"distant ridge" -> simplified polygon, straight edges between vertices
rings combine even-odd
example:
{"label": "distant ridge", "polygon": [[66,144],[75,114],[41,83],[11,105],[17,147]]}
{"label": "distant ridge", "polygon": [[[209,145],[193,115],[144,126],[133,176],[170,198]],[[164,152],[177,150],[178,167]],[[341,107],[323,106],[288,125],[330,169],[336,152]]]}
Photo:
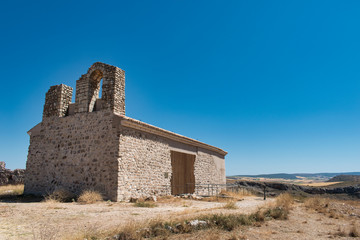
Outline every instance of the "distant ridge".
{"label": "distant ridge", "polygon": [[300,179],[297,177],[303,177],[310,178],[308,177],[315,178],[330,178],[334,177],[338,175],[360,175],[360,172],[346,172],[344,173],[295,173],[291,174],[285,173],[267,174],[253,175],[238,175],[228,176],[228,178],[246,177],[257,178],[279,178],[292,180],[293,179]]}
{"label": "distant ridge", "polygon": [[360,176],[358,175],[347,175],[341,174],[343,175],[340,175],[333,177],[329,180],[327,181],[330,182],[360,182]]}

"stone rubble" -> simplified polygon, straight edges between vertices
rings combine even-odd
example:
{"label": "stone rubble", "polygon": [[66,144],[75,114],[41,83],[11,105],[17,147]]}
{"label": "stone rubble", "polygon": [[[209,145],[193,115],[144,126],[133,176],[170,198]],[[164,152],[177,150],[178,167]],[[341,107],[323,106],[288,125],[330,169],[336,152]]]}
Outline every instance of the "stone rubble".
{"label": "stone rubble", "polygon": [[0,186],[4,185],[13,184],[23,184],[24,182],[25,169],[16,169],[14,170],[6,169],[6,165],[5,162],[0,161]]}

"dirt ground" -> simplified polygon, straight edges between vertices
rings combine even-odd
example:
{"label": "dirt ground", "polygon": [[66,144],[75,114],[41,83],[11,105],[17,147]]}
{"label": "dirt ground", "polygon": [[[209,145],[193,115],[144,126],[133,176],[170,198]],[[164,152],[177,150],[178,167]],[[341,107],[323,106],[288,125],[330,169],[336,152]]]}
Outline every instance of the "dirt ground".
{"label": "dirt ground", "polygon": [[[298,240],[345,239],[360,239],[360,237],[352,237],[348,235],[351,229],[356,228],[358,232],[358,236],[360,236],[360,201],[349,204],[347,202],[335,201],[331,203],[326,212],[322,213],[306,208],[303,203],[295,203],[290,213],[288,220],[271,220],[257,226],[246,227],[242,227],[230,232],[222,231],[215,229],[200,231],[194,234],[178,236],[175,235],[169,239],[177,240],[184,239],[191,239],[214,240],[218,239],[235,240],[237,239],[242,240],[246,239],[253,240],[262,240],[266,239],[279,240]],[[333,210],[336,211],[336,215],[333,214]]]}
{"label": "dirt ground", "polygon": [[[150,208],[137,207],[132,203],[123,203],[103,202],[84,205],[77,203],[37,202],[27,203],[0,203],[0,239],[38,239],[42,240],[59,239],[73,239],[75,236],[93,232],[106,231],[132,222],[137,223],[147,222],[156,219],[168,220],[178,217],[190,218],[200,214],[219,213],[227,214],[232,213],[251,213],[262,207],[272,203],[275,199],[269,199],[265,201],[259,197],[244,197],[244,200],[236,202],[238,209],[224,209],[225,202],[210,202],[185,199],[170,199],[157,202],[156,207]],[[360,237],[349,237],[348,231],[355,227],[360,231],[360,201],[351,203],[335,201],[328,204],[325,212],[319,212],[313,209],[307,209],[304,204],[299,202],[295,203],[290,213],[288,220],[272,220],[253,226],[244,226],[229,232],[215,229],[198,231],[188,235],[184,234],[171,236],[167,239],[200,239],[204,240],[227,239],[285,239],[360,239]]]}
{"label": "dirt ground", "polygon": [[258,197],[245,197],[244,200],[237,202],[238,209],[234,210],[229,210],[220,208],[226,203],[216,202],[197,201],[186,199],[179,199],[173,202],[156,202],[157,207],[149,208],[137,207],[130,203],[124,203],[104,202],[84,205],[77,203],[36,202],[32,203],[0,203],[0,239],[53,239],[68,238],[79,233],[84,232],[99,231],[113,228],[117,226],[126,224],[132,221],[135,222],[144,221],[152,219],[166,219],[170,217],[183,216],[191,216],[195,214],[210,213],[220,213],[225,211],[227,213],[250,213],[255,211],[263,205],[272,201],[271,199],[264,201]]}

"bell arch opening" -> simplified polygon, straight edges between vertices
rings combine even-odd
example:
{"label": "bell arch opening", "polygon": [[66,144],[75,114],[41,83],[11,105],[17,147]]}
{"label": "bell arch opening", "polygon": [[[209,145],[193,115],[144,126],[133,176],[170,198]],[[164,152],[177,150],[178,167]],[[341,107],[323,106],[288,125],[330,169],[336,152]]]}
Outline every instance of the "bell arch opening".
{"label": "bell arch opening", "polygon": [[[90,92],[89,90],[90,95],[89,112],[92,112],[96,110],[96,106],[95,106],[98,99],[102,99],[101,98],[103,94],[102,91],[103,91],[102,87],[103,81],[103,72],[99,70],[96,70],[91,73],[89,81],[90,81]],[[100,92],[101,90],[101,94]]]}

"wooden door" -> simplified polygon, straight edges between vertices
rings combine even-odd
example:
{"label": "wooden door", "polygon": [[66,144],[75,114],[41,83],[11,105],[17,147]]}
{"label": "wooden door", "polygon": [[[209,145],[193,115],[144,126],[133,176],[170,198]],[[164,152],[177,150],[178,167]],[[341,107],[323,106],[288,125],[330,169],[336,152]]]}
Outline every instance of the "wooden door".
{"label": "wooden door", "polygon": [[194,165],[195,159],[195,155],[188,154],[179,152],[171,151],[172,176],[171,181],[171,195],[175,195],[187,193],[194,193],[195,187]]}

